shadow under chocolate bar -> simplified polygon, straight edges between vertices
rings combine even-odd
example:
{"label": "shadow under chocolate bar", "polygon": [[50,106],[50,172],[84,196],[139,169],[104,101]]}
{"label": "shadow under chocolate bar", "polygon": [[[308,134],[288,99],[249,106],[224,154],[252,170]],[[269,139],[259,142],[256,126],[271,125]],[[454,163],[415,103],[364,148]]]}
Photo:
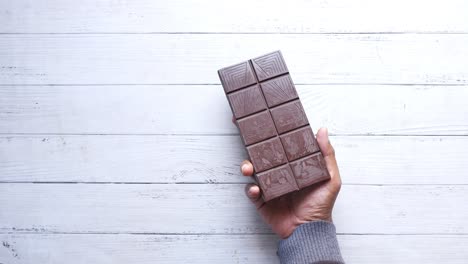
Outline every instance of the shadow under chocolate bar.
{"label": "shadow under chocolate bar", "polygon": [[219,76],[251,161],[254,167],[256,180],[262,191],[263,199],[268,201],[283,195],[306,187],[330,178],[323,158],[285,63],[280,51],[276,51],[217,71]]}

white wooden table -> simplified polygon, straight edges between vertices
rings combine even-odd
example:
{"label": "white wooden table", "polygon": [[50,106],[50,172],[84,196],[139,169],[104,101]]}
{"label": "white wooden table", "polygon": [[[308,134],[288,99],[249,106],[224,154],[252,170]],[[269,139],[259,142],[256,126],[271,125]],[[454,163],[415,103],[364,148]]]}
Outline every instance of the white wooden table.
{"label": "white wooden table", "polygon": [[332,134],[343,179],[343,187],[335,209],[335,221],[343,254],[348,263],[468,263],[468,3],[463,0],[400,0],[384,1],[354,0],[287,1],[109,0],[0,0],[0,264],[29,263],[278,263],[275,253],[277,239],[261,221],[243,194],[243,185],[248,181],[239,175],[238,164],[246,157],[236,129],[230,122],[231,114],[217,77],[216,69],[278,49],[282,50],[313,127],[327,126]]}

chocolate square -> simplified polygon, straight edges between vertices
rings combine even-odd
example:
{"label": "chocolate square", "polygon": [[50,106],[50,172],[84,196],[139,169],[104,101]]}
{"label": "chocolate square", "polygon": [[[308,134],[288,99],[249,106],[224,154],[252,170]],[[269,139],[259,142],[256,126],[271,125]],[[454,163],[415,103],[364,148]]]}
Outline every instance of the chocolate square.
{"label": "chocolate square", "polygon": [[301,159],[294,161],[290,163],[292,170],[299,188],[303,188],[309,186],[313,184],[330,178],[323,155],[319,152],[311,156],[307,156]]}
{"label": "chocolate square", "polygon": [[243,140],[245,145],[250,145],[272,137],[277,134],[272,118],[268,111],[264,111],[237,121]]}
{"label": "chocolate square", "polygon": [[290,76],[288,75],[278,77],[261,83],[261,87],[266,100],[269,107],[272,107],[285,102],[298,98],[298,95],[295,88]]}
{"label": "chocolate square", "polygon": [[270,200],[281,195],[294,191],[299,190],[291,169],[289,165],[287,164],[282,166],[257,174],[257,181],[260,187],[263,191],[262,194],[264,200]]}
{"label": "chocolate square", "polygon": [[256,80],[252,69],[250,63],[247,61],[228,67],[224,68],[218,71],[218,73],[225,91],[227,93],[237,90],[241,88],[256,84]]}
{"label": "chocolate square", "polygon": [[257,144],[247,147],[247,150],[253,164],[255,172],[258,173],[288,162],[279,138],[275,137],[266,141],[261,142]]}
{"label": "chocolate square", "polygon": [[319,151],[319,147],[313,134],[312,129],[308,126],[307,126],[300,129],[291,131],[291,132],[284,134],[280,136],[281,140],[289,161],[292,161],[297,159],[314,153]]}
{"label": "chocolate square", "polygon": [[271,109],[271,114],[273,118],[276,128],[279,134],[281,134],[308,124],[307,118],[301,103],[298,99],[289,103],[281,105]]}
{"label": "chocolate square", "polygon": [[230,101],[235,118],[241,118],[250,114],[263,110],[267,108],[266,104],[259,86],[255,85],[232,93],[228,95],[228,100]]}
{"label": "chocolate square", "polygon": [[253,59],[251,60],[255,70],[258,80],[261,81],[280,75],[288,73],[288,70],[280,52],[276,51]]}

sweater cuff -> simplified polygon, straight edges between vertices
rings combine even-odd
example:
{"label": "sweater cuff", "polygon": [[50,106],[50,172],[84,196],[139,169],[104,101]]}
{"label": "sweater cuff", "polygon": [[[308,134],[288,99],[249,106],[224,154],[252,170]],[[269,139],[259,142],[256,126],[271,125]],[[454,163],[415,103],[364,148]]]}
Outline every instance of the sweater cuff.
{"label": "sweater cuff", "polygon": [[312,264],[319,263],[342,264],[344,263],[340,251],[336,235],[336,230],[333,223],[322,221],[316,221],[312,222],[306,223],[297,227],[290,237],[279,241],[278,254],[281,264],[288,264],[293,263],[296,264]]}

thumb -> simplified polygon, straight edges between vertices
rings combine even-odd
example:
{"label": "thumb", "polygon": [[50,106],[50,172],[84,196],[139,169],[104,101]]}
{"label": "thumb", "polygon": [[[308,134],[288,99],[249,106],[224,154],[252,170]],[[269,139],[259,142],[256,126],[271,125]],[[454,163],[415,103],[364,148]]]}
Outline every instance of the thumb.
{"label": "thumb", "polygon": [[339,188],[341,185],[341,180],[335,155],[335,151],[333,147],[330,142],[328,134],[328,128],[320,128],[317,134],[317,141],[320,149],[324,157],[326,164],[328,170],[331,177],[331,181]]}
{"label": "thumb", "polygon": [[330,142],[328,134],[328,129],[326,128],[320,128],[318,132],[317,133],[317,140],[321,151],[325,158],[327,157],[335,159],[335,152],[333,147]]}

